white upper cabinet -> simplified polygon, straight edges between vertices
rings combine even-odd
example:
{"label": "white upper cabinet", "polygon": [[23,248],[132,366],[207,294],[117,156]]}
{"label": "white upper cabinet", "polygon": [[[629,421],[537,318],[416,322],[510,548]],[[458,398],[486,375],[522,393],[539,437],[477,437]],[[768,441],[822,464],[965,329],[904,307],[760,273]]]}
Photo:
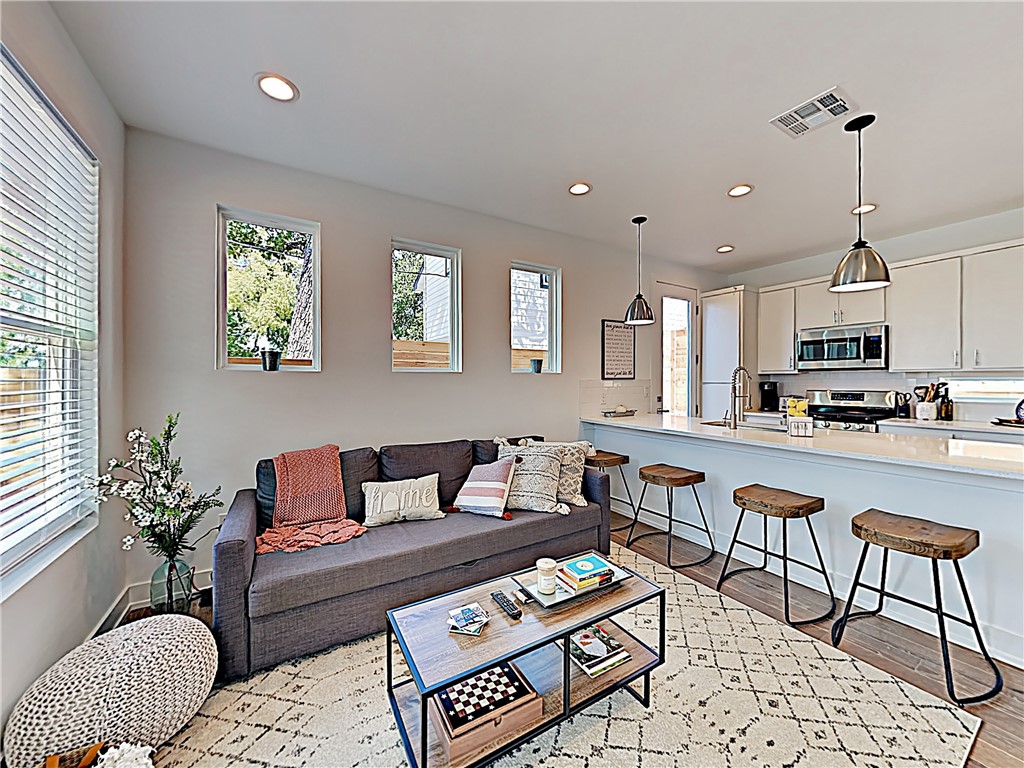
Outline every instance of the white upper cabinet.
{"label": "white upper cabinet", "polygon": [[957,370],[962,367],[961,342],[961,260],[956,258],[891,268],[892,283],[887,290],[887,319],[890,326],[890,369],[898,371],[934,371]]}
{"label": "white upper cabinet", "polygon": [[795,317],[797,330],[826,327],[838,324],[838,308],[837,295],[828,291],[829,281],[822,281],[810,284],[798,286],[795,290]]}
{"label": "white upper cabinet", "polygon": [[885,322],[886,316],[885,305],[887,289],[877,289],[865,291],[831,294],[838,296],[839,324],[846,325],[879,324]]}
{"label": "white upper cabinet", "polygon": [[760,293],[758,307],[758,372],[762,374],[777,373],[795,373],[795,311],[796,291],[793,287],[774,291]]}
{"label": "white upper cabinet", "polygon": [[829,291],[830,280],[822,281],[796,287],[796,330],[841,325],[855,325],[880,323],[885,322],[885,289],[844,293],[834,293]]}
{"label": "white upper cabinet", "polygon": [[1021,300],[1024,287],[1024,246],[968,255],[963,258],[963,368],[969,370],[1000,370],[1024,368],[1024,305]]}

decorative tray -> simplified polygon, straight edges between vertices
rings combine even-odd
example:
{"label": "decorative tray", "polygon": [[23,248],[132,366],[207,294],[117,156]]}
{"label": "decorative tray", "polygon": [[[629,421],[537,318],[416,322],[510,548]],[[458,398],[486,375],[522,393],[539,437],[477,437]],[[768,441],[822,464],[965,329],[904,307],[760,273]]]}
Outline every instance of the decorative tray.
{"label": "decorative tray", "polygon": [[995,418],[991,422],[993,425],[1018,427],[1019,428],[1024,428],[1024,420],[1016,419]]}
{"label": "decorative tray", "polygon": [[535,570],[512,577],[515,582],[527,592],[529,596],[544,608],[550,608],[558,606],[584,596],[613,589],[627,579],[632,577],[632,574],[608,560],[613,572],[611,583],[573,595],[556,580],[556,590],[554,594],[542,594],[537,591],[537,578]]}
{"label": "decorative tray", "polygon": [[635,409],[632,409],[621,412],[615,411],[616,410],[606,411],[602,411],[603,416],[609,418],[623,417],[627,417],[634,416],[638,410]]}

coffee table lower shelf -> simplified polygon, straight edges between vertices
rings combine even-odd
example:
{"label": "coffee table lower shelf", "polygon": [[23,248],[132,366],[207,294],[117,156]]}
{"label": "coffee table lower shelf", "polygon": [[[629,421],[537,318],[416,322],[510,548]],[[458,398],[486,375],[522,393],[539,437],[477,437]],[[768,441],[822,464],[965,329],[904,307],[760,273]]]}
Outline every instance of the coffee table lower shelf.
{"label": "coffee table lower shelf", "polygon": [[[431,725],[421,719],[424,699],[411,679],[395,685],[390,695],[391,703],[411,766],[415,768],[466,768],[483,765],[508,752],[617,690],[624,688],[647,708],[650,702],[650,672],[664,662],[659,654],[613,621],[605,619],[600,623],[613,625],[611,631],[631,654],[631,660],[592,679],[574,664],[570,666],[569,712],[563,711],[564,703],[563,672],[564,656],[562,648],[552,642],[526,654],[512,659],[544,701],[544,715],[524,728],[505,734],[479,751],[452,765],[449,761]],[[422,727],[428,727],[427,766],[421,766],[418,754]],[[629,685],[641,677],[644,681],[642,695]]]}

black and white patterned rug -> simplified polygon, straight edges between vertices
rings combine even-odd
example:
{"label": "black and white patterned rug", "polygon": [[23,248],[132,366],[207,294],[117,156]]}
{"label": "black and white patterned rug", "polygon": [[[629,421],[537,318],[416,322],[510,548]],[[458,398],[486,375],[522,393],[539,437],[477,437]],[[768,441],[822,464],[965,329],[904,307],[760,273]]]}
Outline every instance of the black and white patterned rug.
{"label": "black and white patterned rug", "polygon": [[[981,720],[956,707],[633,552],[613,545],[613,558],[667,587],[667,663],[652,674],[652,707],[646,710],[624,690],[612,695],[495,763],[502,768],[541,766],[553,768],[697,768],[719,766],[915,766],[963,766]],[[384,636],[379,634],[292,662],[214,691],[198,715],[156,755],[156,768],[199,768],[246,765],[267,768],[388,768],[407,765],[384,686]],[[657,602],[652,602],[616,619],[653,645],[657,642]]]}

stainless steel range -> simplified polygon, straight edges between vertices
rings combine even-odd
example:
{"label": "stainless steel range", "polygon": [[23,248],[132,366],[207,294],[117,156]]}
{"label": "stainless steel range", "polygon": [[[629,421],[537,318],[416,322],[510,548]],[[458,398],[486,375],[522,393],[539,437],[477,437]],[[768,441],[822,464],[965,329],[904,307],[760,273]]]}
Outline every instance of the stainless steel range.
{"label": "stainless steel range", "polygon": [[896,391],[864,390],[807,390],[808,415],[813,417],[815,428],[837,429],[862,432],[878,432],[877,421],[896,417]]}

